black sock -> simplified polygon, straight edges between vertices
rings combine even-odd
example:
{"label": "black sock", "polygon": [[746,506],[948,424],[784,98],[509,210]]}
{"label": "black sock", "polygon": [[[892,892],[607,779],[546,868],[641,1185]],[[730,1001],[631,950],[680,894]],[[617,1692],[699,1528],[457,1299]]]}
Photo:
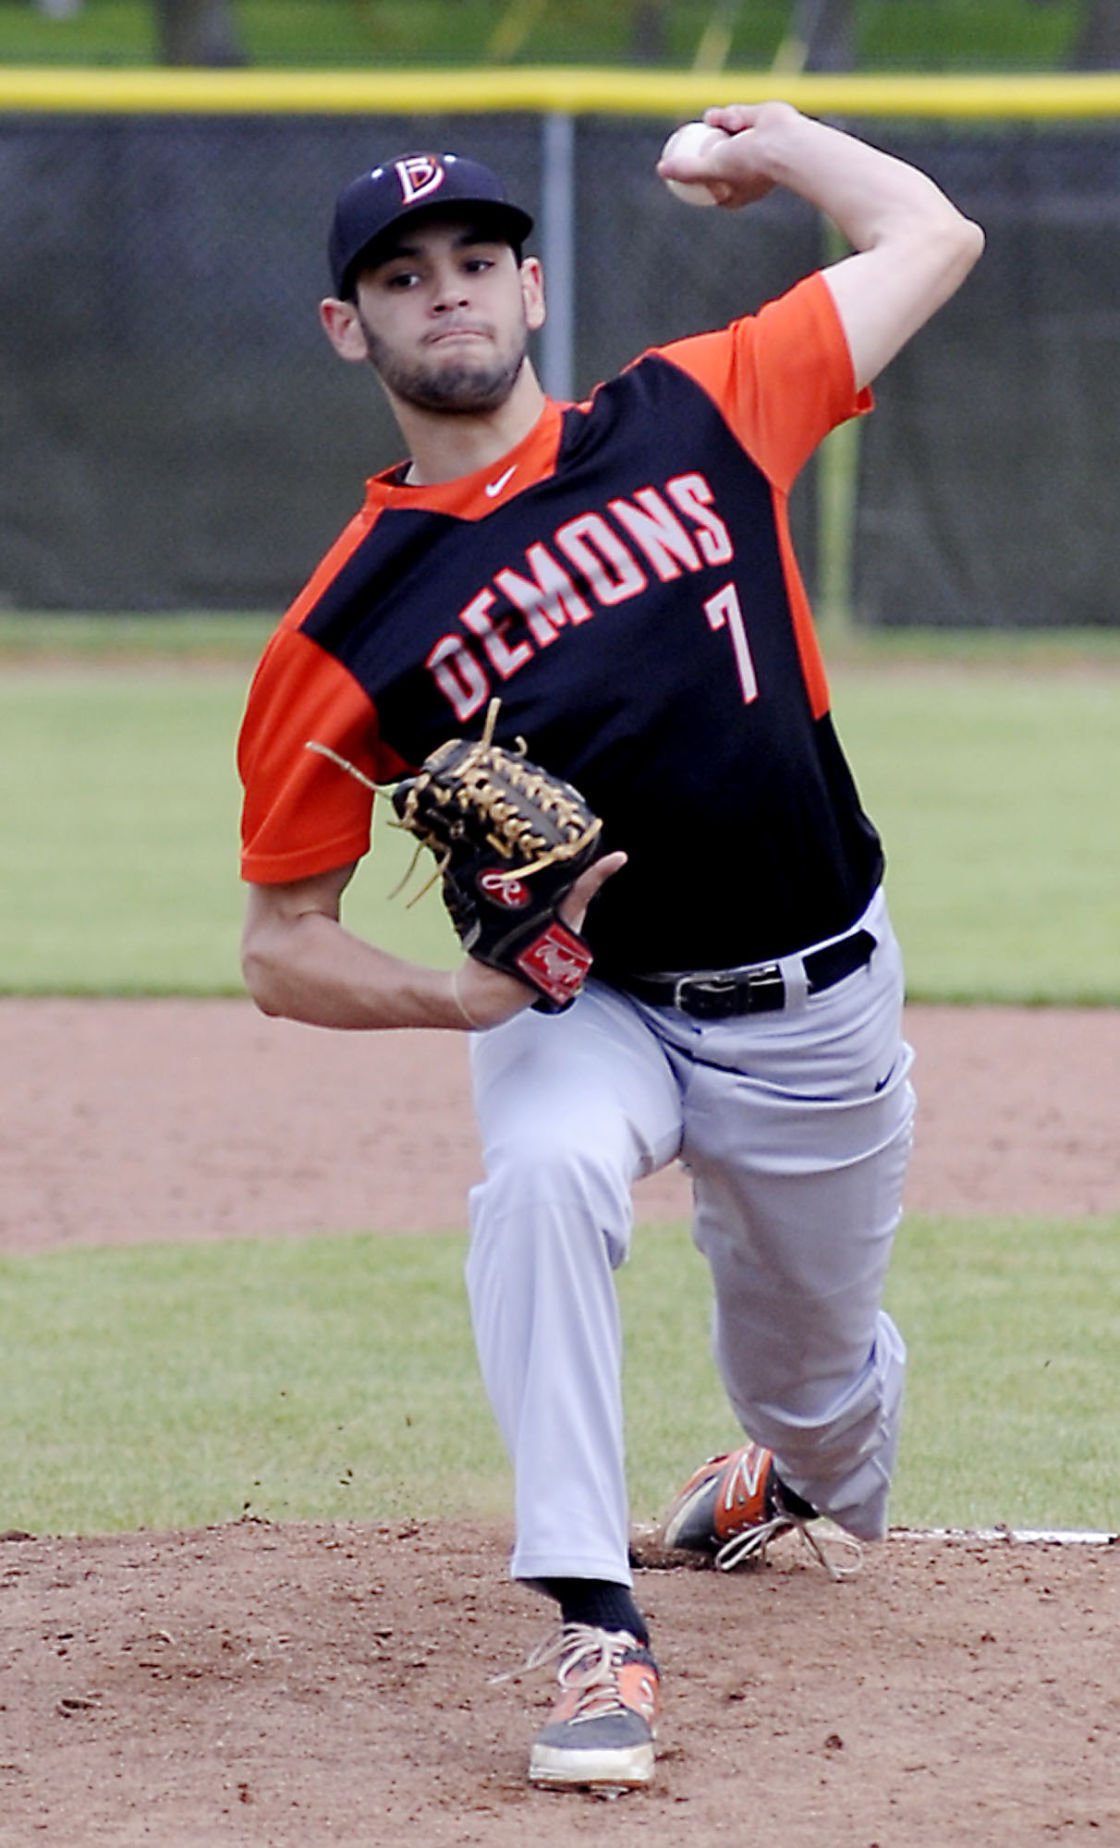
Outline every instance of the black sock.
{"label": "black sock", "polygon": [[538,1580],[543,1590],[560,1604],[564,1624],[587,1624],[610,1632],[627,1631],[640,1643],[649,1644],[648,1630],[628,1587],[616,1583],[587,1579],[564,1578]]}
{"label": "black sock", "polygon": [[767,1506],[770,1513],[785,1511],[799,1519],[807,1521],[818,1518],[818,1511],[808,1502],[785,1484],[778,1475],[776,1470],[772,1468],[767,1490]]}

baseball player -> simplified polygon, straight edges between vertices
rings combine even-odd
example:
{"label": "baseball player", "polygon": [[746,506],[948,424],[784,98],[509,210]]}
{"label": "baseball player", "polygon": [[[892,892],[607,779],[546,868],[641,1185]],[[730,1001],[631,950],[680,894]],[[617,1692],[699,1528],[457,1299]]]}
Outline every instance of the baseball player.
{"label": "baseball player", "polygon": [[[558,1605],[559,1628],[530,1660],[557,1672],[558,1704],[531,1747],[530,1778],[556,1787],[639,1786],[652,1776],[660,1676],[629,1568],[615,1271],[629,1253],[633,1180],[679,1158],[693,1178],[695,1240],[712,1271],[715,1357],[743,1439],[699,1470],[669,1512],[665,1538],[731,1563],[824,1513],[859,1540],[882,1536],[898,1430],[905,1346],[880,1304],[911,1139],[910,1053],[901,1036],[902,968],[882,889],[883,853],[842,754],[786,515],[796,474],[831,427],[871,408],[870,382],[967,276],[984,239],[923,173],[780,102],[710,109],[711,144],[662,157],[661,177],[708,186],[732,210],[783,185],[831,217],[853,252],[748,317],[646,353],[581,404],[544,396],[526,349],[546,313],[541,266],[523,251],[532,223],[491,171],[466,157],[425,151],[383,161],[341,191],[329,239],[332,291],[319,310],[328,341],[345,361],[372,365],[397,418],[409,459],[369,481],[363,505],[288,611],[256,671],[241,732],[246,983],[263,1012],[342,1029],[432,1027],[468,1030],[485,1177],[471,1195],[468,1287],[481,1372],[514,1467],[516,1535],[510,1571]],[[343,927],[341,898],[370,841],[372,785],[405,777],[447,738],[479,738],[498,701],[495,735],[579,789],[603,822],[603,851],[560,907],[595,958],[574,1004],[543,1012],[533,985],[468,955],[451,974],[397,959]]]}

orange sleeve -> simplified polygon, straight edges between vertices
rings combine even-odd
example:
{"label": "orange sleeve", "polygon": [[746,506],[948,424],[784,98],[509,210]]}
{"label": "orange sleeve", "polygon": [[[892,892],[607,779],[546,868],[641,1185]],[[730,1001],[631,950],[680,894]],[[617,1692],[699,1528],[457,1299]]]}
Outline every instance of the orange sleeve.
{"label": "orange sleeve", "polygon": [[746,450],[778,488],[786,492],[818,444],[837,424],[873,408],[872,392],[856,389],[846,337],[828,285],[819,271],[761,309],[720,331],[688,338],[661,349],[662,356],[689,373],[715,401]]}
{"label": "orange sleeve", "polygon": [[329,871],[360,859],[370,848],[373,792],[322,754],[306,749],[309,739],[328,745],[373,781],[392,780],[405,768],[394,755],[378,748],[376,714],[367,696],[343,665],[287,622],[274,635],[261,660],[249,692],[238,743],[238,768],[243,786],[241,874],[246,881],[262,884],[284,883]]}

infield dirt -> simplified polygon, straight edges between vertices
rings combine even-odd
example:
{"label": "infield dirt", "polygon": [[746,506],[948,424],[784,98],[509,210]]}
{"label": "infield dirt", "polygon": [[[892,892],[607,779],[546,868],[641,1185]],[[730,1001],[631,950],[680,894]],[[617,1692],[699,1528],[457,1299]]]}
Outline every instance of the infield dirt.
{"label": "infield dirt", "polygon": [[[656,1787],[616,1802],[528,1791],[523,1776],[528,1737],[549,1704],[547,1684],[489,1685],[540,1639],[542,1604],[505,1577],[509,1532],[449,1520],[393,1527],[238,1524],[199,1532],[73,1539],[6,1535],[0,1547],[0,1845],[318,1848],[320,1844],[563,1844],[585,1837],[622,1848],[781,1841],[785,1848],[918,1848],[1120,1842],[1120,1548],[920,1539],[895,1533],[846,1584],[833,1584],[793,1540],[782,1543],[765,1569],[735,1576],[642,1564],[638,1595],[653,1624],[667,1695]],[[0,1250],[13,1254],[80,1242],[303,1234],[371,1226],[398,1233],[462,1224],[462,1194],[477,1172],[462,1039],[443,1035],[330,1035],[260,1019],[245,1002],[0,1002],[0,1062],[7,1100],[0,1156]],[[1115,1125],[1120,1016],[1106,1012],[912,1009],[922,1107],[909,1204],[922,1211],[1078,1216],[1120,1211]],[[680,1218],[687,1209],[682,1178],[669,1172],[638,1189],[639,1218]]]}

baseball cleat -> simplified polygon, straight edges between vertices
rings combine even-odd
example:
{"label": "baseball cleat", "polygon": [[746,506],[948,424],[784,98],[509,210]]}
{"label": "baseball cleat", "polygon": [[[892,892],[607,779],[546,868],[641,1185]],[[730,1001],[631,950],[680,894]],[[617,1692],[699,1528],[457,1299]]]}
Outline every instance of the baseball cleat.
{"label": "baseball cleat", "polygon": [[833,1580],[847,1578],[860,1568],[862,1551],[857,1541],[836,1531],[831,1536],[831,1550],[840,1556],[832,1559],[808,1526],[818,1517],[802,1502],[796,1512],[783,1501],[783,1489],[770,1451],[750,1441],[737,1450],[708,1459],[687,1482],[672,1503],[661,1528],[660,1537],[663,1546],[711,1554],[716,1567],[724,1572],[754,1561],[764,1563],[770,1542],[789,1532],[797,1532]]}
{"label": "baseball cleat", "polygon": [[585,1624],[568,1624],[531,1654],[519,1674],[554,1664],[561,1692],[548,1721],[531,1746],[529,1781],[543,1787],[609,1792],[645,1787],[653,1777],[655,1725],[659,1708],[659,1671],[650,1650],[627,1632],[609,1632]]}
{"label": "baseball cleat", "polygon": [[750,1441],[735,1451],[706,1460],[683,1487],[666,1514],[661,1536],[664,1546],[712,1554],[718,1568],[728,1570],[752,1557],[764,1558],[769,1543],[799,1523],[782,1508],[777,1496],[772,1452]]}

